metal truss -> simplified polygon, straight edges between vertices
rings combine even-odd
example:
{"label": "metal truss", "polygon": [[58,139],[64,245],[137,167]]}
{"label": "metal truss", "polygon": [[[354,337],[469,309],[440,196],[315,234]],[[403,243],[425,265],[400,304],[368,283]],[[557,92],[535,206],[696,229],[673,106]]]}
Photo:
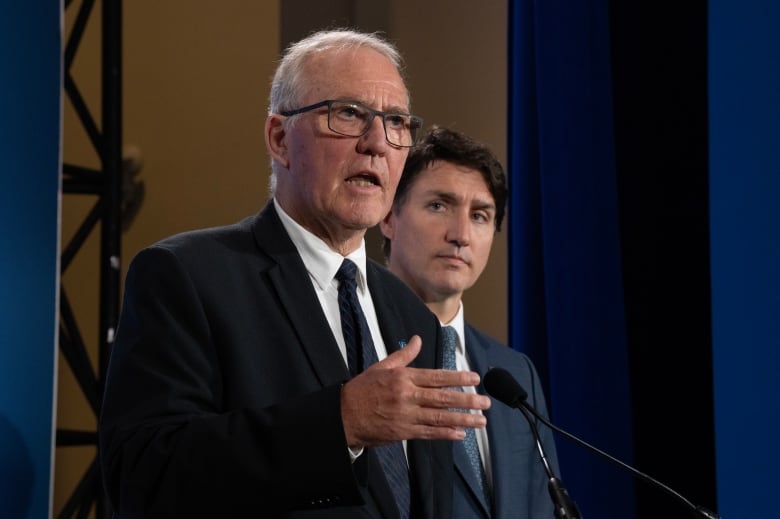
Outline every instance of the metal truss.
{"label": "metal truss", "polygon": [[[122,180],[121,41],[121,0],[103,0],[101,21],[102,60],[101,97],[101,120],[99,125],[91,113],[70,71],[96,0],[82,0],[77,8],[72,0],[65,0],[64,9],[78,9],[73,26],[67,37],[64,52],[64,88],[67,100],[71,103],[100,161],[100,171],[66,162],[63,166],[63,194],[95,195],[96,199],[93,207],[61,253],[61,275],[65,272],[86,240],[99,224],[100,253],[99,328],[98,358],[95,369],[89,357],[72,307],[61,283],[60,288],[60,310],[59,349],[72,372],[86,401],[98,420],[107,363],[118,319],[120,299],[120,250],[122,202]],[[100,519],[111,517],[111,510],[103,489],[97,453],[82,477],[73,493],[56,516],[61,518],[87,517],[94,508],[94,516]],[[56,447],[97,446],[97,430],[57,430]]]}

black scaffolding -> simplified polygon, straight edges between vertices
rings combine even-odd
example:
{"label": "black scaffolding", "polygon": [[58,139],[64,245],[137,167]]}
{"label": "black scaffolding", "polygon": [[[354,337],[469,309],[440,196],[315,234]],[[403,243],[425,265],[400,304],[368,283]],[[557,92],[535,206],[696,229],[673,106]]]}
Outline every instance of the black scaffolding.
{"label": "black scaffolding", "polygon": [[[66,37],[64,53],[64,86],[66,101],[71,103],[100,161],[100,169],[96,170],[75,164],[63,163],[62,194],[95,195],[95,204],[61,252],[61,276],[65,272],[84,243],[100,224],[100,264],[99,315],[98,356],[93,367],[64,287],[60,283],[60,310],[59,349],[78,384],[95,417],[99,417],[107,363],[117,324],[120,301],[120,259],[122,191],[122,79],[121,69],[122,29],[122,4],[120,0],[103,0],[101,6],[101,103],[100,126],[92,115],[71,72],[71,67],[94,9],[96,0],[83,0],[76,6],[72,0],[65,0],[64,9],[78,9],[71,31]],[[102,518],[112,516],[103,488],[98,461],[99,453],[96,448],[97,453],[64,506],[57,516],[62,518],[87,517],[94,505],[95,517]],[[97,430],[57,430],[56,447],[61,448],[77,446],[97,446]]]}

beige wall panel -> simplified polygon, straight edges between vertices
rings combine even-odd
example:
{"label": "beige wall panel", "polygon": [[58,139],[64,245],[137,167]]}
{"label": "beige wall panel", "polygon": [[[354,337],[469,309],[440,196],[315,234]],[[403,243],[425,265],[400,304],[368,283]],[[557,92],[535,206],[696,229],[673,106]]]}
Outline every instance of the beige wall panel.
{"label": "beige wall panel", "polygon": [[[123,74],[124,146],[143,161],[138,178],[145,183],[146,198],[122,240],[122,277],[132,256],[141,248],[175,232],[233,222],[258,211],[267,198],[269,163],[262,136],[270,77],[279,54],[281,1],[238,0],[219,3],[200,0],[156,2],[149,0],[124,2]],[[364,30],[385,30],[406,56],[414,109],[430,124],[437,123],[456,128],[488,143],[506,165],[506,2],[459,0],[342,0],[323,9],[320,0],[310,10],[299,0],[288,7],[302,33],[350,18]],[[466,296],[467,319],[497,339],[506,341],[506,240],[504,231],[497,236],[490,262],[480,281]],[[98,241],[93,235],[62,278],[93,359],[97,353]],[[72,71],[98,122],[100,115],[100,35],[98,3]],[[94,431],[94,418],[61,356],[59,377],[58,427]],[[56,514],[69,496],[94,453],[92,448],[58,448],[56,453],[54,509]],[[99,168],[99,163],[70,106],[64,102],[64,161]],[[68,195],[63,198],[63,244],[67,242],[94,202],[93,197]],[[371,232],[368,247],[373,257],[380,256],[378,235]],[[66,27],[73,23],[73,11],[66,18]]]}
{"label": "beige wall panel", "polygon": [[[397,42],[406,58],[414,112],[424,117],[426,126],[436,123],[460,130],[488,144],[506,168],[506,93],[507,2],[498,0],[479,2],[467,0],[395,0],[389,3],[391,21],[388,31]],[[480,280],[464,297],[467,320],[498,340],[505,342],[507,335],[507,260],[506,227],[496,236],[490,260]]]}
{"label": "beige wall panel", "polygon": [[[257,211],[267,198],[268,161],[262,136],[269,79],[279,52],[279,3],[275,1],[251,1],[209,2],[202,0],[164,1],[139,0],[124,3],[123,38],[123,143],[137,153],[143,164],[138,177],[145,183],[146,197],[129,230],[122,237],[123,278],[130,259],[142,247],[171,234],[185,230],[231,222]],[[94,366],[96,362],[98,318],[99,253],[98,227],[79,252],[62,280],[75,312]],[[100,122],[100,6],[97,2],[75,61],[72,73],[99,126]],[[95,419],[62,355],[59,365],[57,427],[94,432]],[[59,447],[55,454],[54,513],[58,514],[94,456],[94,447]],[[64,161],[99,169],[98,160],[68,101],[64,103]],[[67,195],[63,197],[62,242],[66,244],[95,202],[93,196]],[[75,17],[76,9],[68,9],[65,22],[67,34]]]}

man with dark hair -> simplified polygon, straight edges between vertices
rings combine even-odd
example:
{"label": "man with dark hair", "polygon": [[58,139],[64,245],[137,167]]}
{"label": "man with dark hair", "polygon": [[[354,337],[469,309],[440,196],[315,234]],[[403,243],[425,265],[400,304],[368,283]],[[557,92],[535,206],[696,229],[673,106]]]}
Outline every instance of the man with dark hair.
{"label": "man with dark hair", "polygon": [[[495,233],[500,230],[507,198],[506,178],[501,164],[485,145],[456,131],[435,127],[425,134],[407,159],[391,211],[381,223],[385,253],[390,270],[408,284],[437,316],[443,328],[445,368],[476,371],[482,375],[491,367],[507,368],[529,393],[529,403],[546,415],[545,399],[535,368],[527,356],[498,343],[464,321],[463,293],[475,283],[486,266]],[[488,423],[486,430],[470,430],[463,441],[454,443],[453,452],[457,474],[454,483],[452,518],[495,518],[536,519],[553,517],[553,508],[547,489],[547,476],[539,459],[534,437],[526,421],[513,410],[495,401],[493,406],[485,413]],[[543,440],[550,462],[557,469],[557,458],[551,433],[543,428]],[[464,388],[464,392],[473,392],[475,388]],[[485,393],[479,385],[475,392]]]}
{"label": "man with dark hair", "polygon": [[480,379],[475,373],[442,371],[439,367],[441,340],[438,320],[401,281],[365,256],[364,233],[389,211],[404,162],[422,120],[410,114],[409,95],[400,73],[400,57],[393,46],[375,35],[337,29],[314,34],[288,48],[274,76],[265,128],[266,145],[272,160],[273,199],[256,215],[231,226],[195,231],[168,238],[140,252],[130,265],[120,323],[109,366],[100,426],[100,457],[108,494],[119,517],[423,518],[442,519],[451,516],[453,475],[451,441],[465,437],[464,428],[484,427],[484,416],[457,412],[450,408],[485,409],[491,404],[487,397],[449,391],[447,386],[473,386]]}

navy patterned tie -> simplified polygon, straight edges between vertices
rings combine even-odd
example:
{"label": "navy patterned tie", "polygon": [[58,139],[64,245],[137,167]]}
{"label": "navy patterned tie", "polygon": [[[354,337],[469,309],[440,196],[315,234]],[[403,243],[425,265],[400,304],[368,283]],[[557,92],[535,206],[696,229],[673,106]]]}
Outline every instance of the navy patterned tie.
{"label": "navy patterned tie", "polygon": [[[368,326],[357,296],[356,287],[356,264],[345,258],[335,277],[339,281],[338,296],[342,330],[346,346],[348,366],[351,376],[355,376],[369,366],[378,360]],[[410,489],[408,468],[402,444],[397,442],[390,444],[374,447],[394,495],[401,519],[408,519],[410,512]]]}
{"label": "navy patterned tie", "polygon": [[[486,502],[489,507],[490,501],[487,479],[485,471],[482,464],[474,428],[465,428],[466,435],[462,442],[456,444],[455,448],[464,448],[476,481],[479,485]],[[456,330],[450,326],[442,326],[443,342],[443,369],[456,370],[456,350],[458,338]],[[463,391],[463,387],[457,387],[456,390]]]}

